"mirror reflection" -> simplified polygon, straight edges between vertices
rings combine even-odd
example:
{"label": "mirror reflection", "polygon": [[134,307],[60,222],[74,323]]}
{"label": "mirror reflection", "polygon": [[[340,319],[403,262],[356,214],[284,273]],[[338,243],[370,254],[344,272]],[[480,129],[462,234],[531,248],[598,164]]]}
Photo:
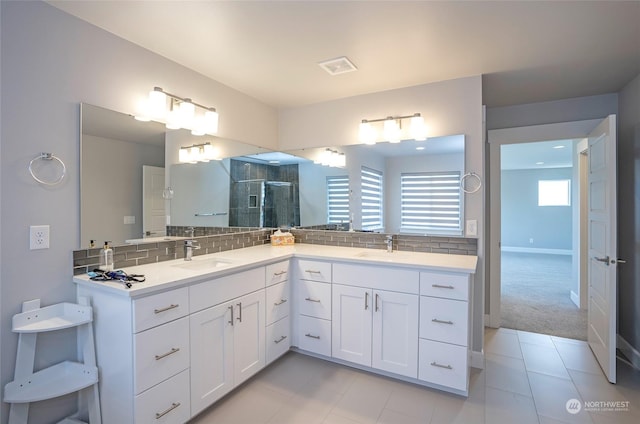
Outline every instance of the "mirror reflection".
{"label": "mirror reflection", "polygon": [[[120,244],[165,237],[167,226],[234,227],[270,227],[291,226],[322,229],[461,236],[463,217],[463,197],[457,182],[464,173],[464,135],[431,138],[424,141],[407,140],[400,143],[379,143],[375,145],[357,145],[279,152],[215,137],[198,137],[185,130],[168,130],[160,123],[135,121],[132,116],[86,104],[82,104],[81,163],[81,247],[86,247],[91,239],[99,246],[105,239]],[[215,149],[216,159],[207,162],[179,163],[180,147],[196,145],[209,142]]]}

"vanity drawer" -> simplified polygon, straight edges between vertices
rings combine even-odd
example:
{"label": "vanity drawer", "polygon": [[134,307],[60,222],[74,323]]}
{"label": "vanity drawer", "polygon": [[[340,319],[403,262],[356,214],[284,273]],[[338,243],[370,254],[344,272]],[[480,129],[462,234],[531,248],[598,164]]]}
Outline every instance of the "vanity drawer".
{"label": "vanity drawer", "polygon": [[135,367],[135,393],[138,394],[189,367],[189,319],[186,317],[134,335]]}
{"label": "vanity drawer", "polygon": [[288,280],[289,268],[289,261],[280,262],[266,266],[266,287],[283,282]]}
{"label": "vanity drawer", "polygon": [[305,280],[323,282],[332,282],[332,264],[329,262],[306,260],[296,260],[297,268],[297,275],[300,279]]}
{"label": "vanity drawer", "polygon": [[185,287],[134,300],[133,303],[134,325],[134,333],[142,331],[165,323],[185,316],[189,313],[189,299],[188,288]]}
{"label": "vanity drawer", "polygon": [[265,288],[265,269],[263,266],[253,269],[221,277],[195,285],[189,286],[189,292],[190,312],[193,313],[261,289]]}
{"label": "vanity drawer", "polygon": [[333,283],[384,290],[415,294],[419,294],[419,272],[412,270],[387,266],[373,266],[336,263],[333,267]]}
{"label": "vanity drawer", "polygon": [[135,423],[181,424],[187,422],[190,417],[190,402],[189,369],[184,371],[170,379],[136,396],[135,401]]}
{"label": "vanity drawer", "polygon": [[470,276],[467,274],[462,274],[442,272],[429,272],[420,272],[420,294],[422,295],[446,298],[462,300],[468,300],[469,296],[469,286]]}
{"label": "vanity drawer", "polygon": [[459,390],[466,392],[468,389],[468,352],[467,347],[421,339],[419,341],[419,361],[418,378],[421,380]]}
{"label": "vanity drawer", "polygon": [[267,287],[266,292],[266,325],[269,325],[289,315],[290,313],[290,296],[289,285],[290,283],[285,281],[281,283]]}
{"label": "vanity drawer", "polygon": [[290,328],[290,321],[288,316],[266,327],[266,362],[267,364],[273,361],[288,351],[291,345]]}
{"label": "vanity drawer", "polygon": [[307,281],[299,281],[296,286],[296,304],[298,308],[298,313],[309,316],[329,320],[331,319],[331,285],[329,284]]}
{"label": "vanity drawer", "polygon": [[297,333],[298,347],[303,350],[316,353],[327,356],[331,356],[331,322],[323,319],[309,317],[301,315],[298,318],[298,328]]}
{"label": "vanity drawer", "polygon": [[468,312],[469,306],[467,302],[463,301],[421,296],[420,299],[420,324],[419,337],[436,341],[440,341],[464,346],[468,346]]}

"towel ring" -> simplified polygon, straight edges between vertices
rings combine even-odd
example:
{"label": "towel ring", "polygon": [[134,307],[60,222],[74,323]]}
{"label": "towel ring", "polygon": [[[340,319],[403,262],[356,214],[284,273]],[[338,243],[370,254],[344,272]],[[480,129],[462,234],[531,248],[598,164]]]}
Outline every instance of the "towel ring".
{"label": "towel ring", "polygon": [[[460,185],[463,192],[466,193],[473,194],[471,193],[476,193],[482,186],[482,181],[479,175],[474,172],[470,172],[463,175],[460,181]],[[472,177],[476,179],[477,179],[477,186],[471,190],[467,190],[465,187],[465,182],[468,177]]]}
{"label": "towel ring", "polygon": [[[59,158],[51,153],[42,152],[39,156],[37,156],[30,161],[28,169],[32,177],[39,183],[50,186],[56,185],[60,183],[64,179],[66,172],[66,167],[63,161]],[[55,180],[51,181],[44,180],[36,176],[33,169],[33,163],[38,160],[51,161],[55,160],[61,165],[62,169],[61,175]]]}

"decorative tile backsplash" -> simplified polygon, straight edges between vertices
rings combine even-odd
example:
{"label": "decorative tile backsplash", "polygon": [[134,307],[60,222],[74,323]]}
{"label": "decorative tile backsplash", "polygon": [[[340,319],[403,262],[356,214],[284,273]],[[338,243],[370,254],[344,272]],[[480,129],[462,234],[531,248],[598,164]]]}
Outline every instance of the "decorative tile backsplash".
{"label": "decorative tile backsplash", "polygon": [[[183,240],[171,240],[153,243],[148,243],[117,246],[113,247],[114,253],[114,265],[116,269],[184,258]],[[209,231],[206,227],[195,227],[195,239],[201,248],[193,251],[194,256],[266,244],[270,242],[269,237],[273,230],[269,229],[239,231],[223,234],[203,235]],[[73,252],[73,265],[74,275],[83,274],[98,267],[101,248],[77,250]],[[177,235],[182,236],[187,227],[167,227],[175,229]]]}
{"label": "decorative tile backsplash", "polygon": [[[201,248],[193,251],[194,256],[256,246],[270,243],[270,236],[275,229],[261,229],[246,227],[223,228],[219,227],[195,227],[195,239]],[[114,253],[114,264],[116,269],[184,258],[183,240],[170,240],[158,242],[117,246],[113,247]],[[375,249],[386,249],[386,233],[355,232],[305,229],[291,229],[297,243],[303,243]],[[400,235],[393,235],[393,250],[468,255],[477,255],[477,239],[465,238]],[[73,265],[74,275],[83,274],[98,267],[101,248],[75,250],[73,254]],[[183,236],[187,227],[172,226],[166,228],[169,236]]]}
{"label": "decorative tile backsplash", "polygon": [[[296,239],[296,243],[303,243],[377,249],[386,249],[386,238],[387,234],[381,233],[334,231],[307,229],[293,229],[292,232]],[[408,235],[397,235],[393,236],[393,250],[468,255],[477,255],[477,239],[473,238],[443,237]]]}

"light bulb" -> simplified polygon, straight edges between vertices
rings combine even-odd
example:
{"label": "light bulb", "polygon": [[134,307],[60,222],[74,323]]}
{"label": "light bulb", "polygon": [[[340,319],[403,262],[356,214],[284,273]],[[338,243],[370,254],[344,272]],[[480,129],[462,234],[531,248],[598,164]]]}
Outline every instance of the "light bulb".
{"label": "light bulb", "polygon": [[195,104],[191,103],[190,99],[184,99],[184,101],[180,103],[178,110],[179,110],[179,120],[181,128],[190,129],[192,128],[195,110]]}
{"label": "light bulb", "polygon": [[219,154],[218,149],[213,146],[210,144],[205,144],[204,147],[204,152],[203,156],[207,161],[212,160],[219,160]]}
{"label": "light bulb", "polygon": [[359,138],[360,142],[366,144],[370,145],[375,144],[375,142],[377,135],[375,130],[369,122],[364,121],[360,123],[359,134]]}
{"label": "light bulb", "polygon": [[181,163],[185,163],[190,162],[189,151],[187,148],[180,148],[179,151],[179,162]]}
{"label": "light bulb", "polygon": [[215,134],[218,132],[219,118],[218,113],[214,110],[207,110],[204,115],[204,130],[206,134]]}
{"label": "light bulb", "polygon": [[154,90],[150,91],[148,98],[148,112],[151,119],[158,121],[163,121],[167,112],[166,109],[166,95],[159,87],[155,87]]}
{"label": "light bulb", "polygon": [[412,138],[417,141],[421,141],[426,140],[426,127],[424,123],[424,118],[419,115],[420,114],[416,114],[411,118],[410,129],[410,133]]}
{"label": "light bulb", "polygon": [[384,121],[384,125],[383,129],[384,133],[384,138],[391,143],[400,143],[400,128],[397,121],[390,117]]}
{"label": "light bulb", "polygon": [[167,129],[179,129],[181,128],[180,123],[180,117],[179,113],[177,109],[172,109],[174,110],[169,111],[166,116],[166,124],[165,124]]}
{"label": "light bulb", "polygon": [[191,129],[191,134],[195,136],[202,136],[206,134],[205,125],[205,120],[204,116],[196,116],[193,120],[192,131]]}

